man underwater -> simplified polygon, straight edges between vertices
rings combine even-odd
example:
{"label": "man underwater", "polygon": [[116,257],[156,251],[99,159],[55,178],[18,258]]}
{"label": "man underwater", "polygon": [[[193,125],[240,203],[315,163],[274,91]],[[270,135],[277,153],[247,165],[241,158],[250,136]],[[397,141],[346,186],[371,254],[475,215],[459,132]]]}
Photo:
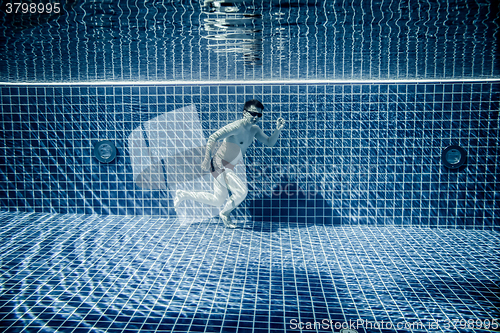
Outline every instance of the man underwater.
{"label": "man underwater", "polygon": [[[254,137],[262,143],[270,147],[275,145],[285,124],[285,120],[281,117],[276,121],[277,127],[273,133],[269,138],[256,123],[263,114],[264,106],[257,100],[253,99],[248,101],[244,105],[243,118],[227,125],[217,131],[209,137],[206,150],[205,158],[202,164],[202,169],[206,170],[210,170],[215,179],[214,184],[214,193],[178,190],[174,199],[174,206],[176,210],[182,201],[187,200],[192,200],[214,206],[222,206],[226,200],[229,190],[232,194],[219,215],[226,227],[233,228],[237,226],[231,221],[230,214],[245,198],[248,192],[247,186],[242,180],[238,178],[233,169],[242,159],[248,147],[253,141]],[[212,158],[211,154],[218,140],[224,140]]]}

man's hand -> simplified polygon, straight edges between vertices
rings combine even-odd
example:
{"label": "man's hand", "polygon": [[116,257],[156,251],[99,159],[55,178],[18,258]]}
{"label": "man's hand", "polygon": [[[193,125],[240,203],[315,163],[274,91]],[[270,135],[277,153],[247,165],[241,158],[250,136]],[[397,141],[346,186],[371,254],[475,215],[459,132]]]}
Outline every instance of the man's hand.
{"label": "man's hand", "polygon": [[279,130],[283,129],[284,125],[285,125],[285,121],[284,119],[280,117],[277,121],[276,123],[277,127],[276,129]]}
{"label": "man's hand", "polygon": [[210,170],[210,158],[205,158],[201,165],[202,169],[206,171]]}

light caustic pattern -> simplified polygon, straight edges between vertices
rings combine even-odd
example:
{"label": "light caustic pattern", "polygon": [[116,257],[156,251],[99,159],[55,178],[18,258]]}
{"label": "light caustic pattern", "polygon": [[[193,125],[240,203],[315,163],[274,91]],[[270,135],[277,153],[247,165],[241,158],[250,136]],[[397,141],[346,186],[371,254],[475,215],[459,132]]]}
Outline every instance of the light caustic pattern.
{"label": "light caustic pattern", "polygon": [[[5,212],[0,215],[2,225],[0,255],[0,294],[4,303],[0,314],[0,328],[12,331],[47,331],[80,328],[95,332],[117,329],[221,332],[241,328],[259,328],[265,330],[275,327],[277,332],[283,332],[294,323],[320,322],[326,319],[338,325],[348,321],[388,322],[395,326],[416,317],[427,327],[436,321],[443,325],[472,320],[476,323],[498,319],[498,275],[499,241],[497,233],[484,231],[416,228],[330,226],[310,224],[268,223],[269,232],[263,232],[255,225],[248,224],[246,228],[230,229],[201,220],[184,227],[170,219],[155,217],[108,217],[73,215],[23,214]],[[415,332],[437,331],[416,327]],[[477,326],[468,331],[480,331]]]}
{"label": "light caustic pattern", "polygon": [[61,1],[61,13],[20,14],[0,12],[0,81],[11,82],[179,81],[264,80],[308,80],[327,79],[342,80],[494,78],[500,76],[500,68],[496,51],[498,47],[499,8],[497,2],[486,0],[462,1],[438,1],[416,0],[404,1],[384,0],[378,1],[364,0],[354,5],[352,1],[238,1],[142,1],[128,0],[97,2],[81,2]]}

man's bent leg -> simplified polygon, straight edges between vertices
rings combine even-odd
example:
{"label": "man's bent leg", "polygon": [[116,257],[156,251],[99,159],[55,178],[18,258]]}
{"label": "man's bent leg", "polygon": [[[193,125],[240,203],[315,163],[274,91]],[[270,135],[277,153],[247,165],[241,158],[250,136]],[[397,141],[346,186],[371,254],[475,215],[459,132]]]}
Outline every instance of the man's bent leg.
{"label": "man's bent leg", "polygon": [[214,193],[191,191],[187,191],[179,190],[176,192],[176,196],[174,200],[174,206],[177,208],[180,203],[185,200],[192,200],[214,206],[219,206],[223,205],[228,195],[228,191],[225,182],[223,173],[214,180]]}
{"label": "man's bent leg", "polygon": [[227,187],[231,192],[232,194],[228,201],[223,209],[220,214],[224,214],[228,218],[232,210],[233,210],[246,198],[248,191],[247,185],[231,170],[225,170],[225,176]]}

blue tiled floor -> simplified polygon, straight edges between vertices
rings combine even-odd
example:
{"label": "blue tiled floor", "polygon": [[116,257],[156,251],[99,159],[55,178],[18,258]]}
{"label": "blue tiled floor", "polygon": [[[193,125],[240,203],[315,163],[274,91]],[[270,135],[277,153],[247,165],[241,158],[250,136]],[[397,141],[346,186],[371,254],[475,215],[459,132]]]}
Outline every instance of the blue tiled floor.
{"label": "blue tiled floor", "polygon": [[[298,332],[300,322],[306,331],[339,332],[341,324],[363,320],[369,322],[356,328],[358,332],[484,331],[460,326],[467,320],[475,326],[499,318],[500,234],[489,231],[361,226],[325,226],[321,224],[269,223],[246,222],[234,230],[225,229],[219,220],[183,221],[153,217],[128,217],[34,214],[3,212],[0,216],[0,257],[1,261],[0,318],[1,331],[14,332],[199,332]],[[383,322],[384,328],[394,325],[395,329],[387,330],[375,327]],[[458,329],[446,328],[458,323]],[[316,322],[316,329],[306,329]],[[412,327],[403,327],[406,320]],[[435,329],[436,321],[442,326]]]}

